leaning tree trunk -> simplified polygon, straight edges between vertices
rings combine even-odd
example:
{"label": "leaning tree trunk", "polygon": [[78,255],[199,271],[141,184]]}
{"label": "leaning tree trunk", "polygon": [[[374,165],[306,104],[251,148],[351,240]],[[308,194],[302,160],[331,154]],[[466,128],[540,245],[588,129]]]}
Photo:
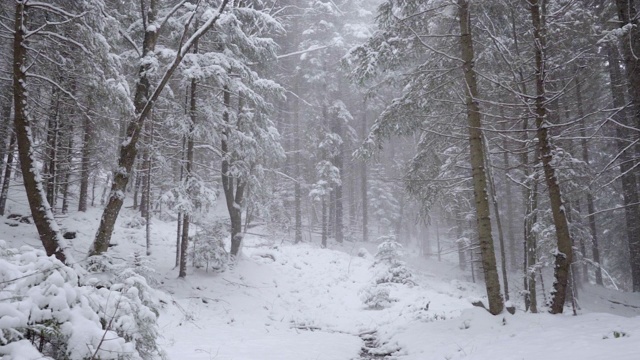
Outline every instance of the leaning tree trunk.
{"label": "leaning tree trunk", "polygon": [[72,255],[69,248],[61,234],[46,196],[35,156],[34,143],[31,131],[32,127],[28,114],[27,70],[29,66],[27,56],[26,39],[27,5],[23,2],[16,2],[15,13],[15,20],[13,48],[13,86],[14,108],[14,125],[24,185],[33,219],[46,252],[49,256],[53,255],[62,262],[73,263]]}
{"label": "leaning tree trunk", "polygon": [[539,0],[534,0],[531,4],[530,10],[532,21],[535,44],[535,59],[536,97],[535,104],[536,122],[539,153],[548,190],[553,220],[556,229],[557,247],[555,254],[555,265],[554,270],[555,282],[550,312],[554,314],[562,313],[566,297],[572,259],[572,242],[560,188],[553,163],[553,155],[548,133],[546,89],[545,91],[546,73],[545,53],[546,47],[546,36],[541,14]]}
{"label": "leaning tree trunk", "polygon": [[[134,98],[135,116],[127,125],[125,140],[120,147],[118,162],[118,167],[114,174],[108,202],[103,212],[94,241],[89,251],[89,255],[96,255],[107,251],[118,215],[123,204],[125,192],[137,153],[137,144],[144,124],[160,95],[174,73],[197,39],[204,35],[218,20],[230,0],[222,0],[216,15],[208,18],[204,24],[193,33],[181,46],[167,70],[151,95],[149,96],[150,81],[147,76],[150,66],[149,62],[141,62],[138,73],[138,79]],[[150,5],[151,11],[142,10],[147,19],[143,43],[142,57],[153,54],[159,30],[155,23],[155,0],[151,0]],[[184,31],[188,30],[187,26]]]}
{"label": "leaning tree trunk", "polygon": [[476,213],[476,222],[482,259],[482,264],[484,273],[486,289],[489,303],[489,311],[495,315],[502,312],[504,305],[502,296],[500,292],[500,285],[492,236],[490,214],[487,191],[487,182],[485,170],[485,159],[480,110],[478,100],[478,89],[474,64],[474,54],[469,7],[469,2],[465,0],[458,0],[460,25],[460,46],[462,57],[465,82],[464,87],[466,101],[470,151],[470,156]]}

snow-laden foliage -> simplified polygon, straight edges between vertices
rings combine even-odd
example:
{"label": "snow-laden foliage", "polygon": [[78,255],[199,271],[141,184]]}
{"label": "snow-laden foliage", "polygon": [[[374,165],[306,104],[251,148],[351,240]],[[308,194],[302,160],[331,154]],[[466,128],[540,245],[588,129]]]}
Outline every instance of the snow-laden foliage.
{"label": "snow-laden foliage", "polygon": [[192,241],[192,245],[189,250],[189,256],[192,260],[194,267],[199,268],[204,267],[207,272],[210,270],[219,271],[224,270],[228,264],[229,259],[229,255],[225,249],[225,245],[223,239],[227,236],[227,232],[224,228],[225,224],[219,221],[205,227],[195,235]]}
{"label": "snow-laden foliage", "polygon": [[406,266],[404,262],[400,260],[402,253],[402,244],[396,241],[396,237],[393,235],[379,237],[380,244],[378,246],[378,250],[374,257],[375,260],[372,266],[377,270],[377,273],[375,281],[377,284],[390,283],[396,283],[413,285],[412,274]]}
{"label": "snow-laden foliage", "polygon": [[359,291],[359,295],[362,302],[370,309],[375,309],[377,310],[389,307],[395,300],[390,297],[390,288],[383,285],[373,284],[363,288]]}
{"label": "snow-laden foliage", "polygon": [[411,286],[415,285],[412,279],[412,274],[404,262],[399,259],[402,255],[402,245],[396,241],[395,235],[387,235],[379,238],[380,243],[371,266],[374,272],[374,277],[372,282],[359,291],[360,298],[367,307],[371,309],[380,309],[388,307],[395,301],[390,295],[394,284],[403,284]]}
{"label": "snow-laden foliage", "polygon": [[19,249],[8,249],[2,241],[0,245],[0,291],[3,295],[0,304],[0,353],[7,358],[23,359],[27,354],[56,359],[153,359],[164,357],[156,342],[158,331],[156,323],[158,314],[156,297],[144,278],[130,270],[120,271],[108,285],[95,286],[99,282],[93,278],[85,285],[80,285],[77,273],[53,257],[47,257],[43,251],[26,246]]}

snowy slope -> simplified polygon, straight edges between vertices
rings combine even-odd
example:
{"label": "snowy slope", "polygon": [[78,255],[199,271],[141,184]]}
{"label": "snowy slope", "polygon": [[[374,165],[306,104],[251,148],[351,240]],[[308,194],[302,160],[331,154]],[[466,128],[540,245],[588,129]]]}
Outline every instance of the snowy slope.
{"label": "snowy slope", "polygon": [[[217,273],[191,268],[187,279],[178,279],[175,267],[175,224],[154,220],[152,228],[152,254],[150,259],[157,272],[158,287],[167,293],[166,303],[160,317],[161,342],[171,359],[277,360],[332,359],[370,359],[374,353],[393,354],[386,358],[405,359],[612,359],[625,360],[640,359],[640,295],[622,293],[590,286],[583,290],[579,316],[525,313],[520,310],[514,315],[491,316],[485,310],[473,307],[469,301],[483,296],[483,286],[465,281],[452,263],[416,258],[407,258],[416,286],[391,284],[391,297],[397,300],[388,309],[368,310],[360,298],[359,291],[374,280],[372,244],[331,244],[328,250],[312,244],[295,245],[274,236],[247,236],[240,261],[231,269]],[[114,240],[117,245],[109,251],[115,259],[127,259],[135,252],[144,252],[144,229],[123,226],[133,214],[126,209],[118,222]],[[59,219],[63,227],[79,232],[73,244],[79,260],[85,254],[101,213],[94,209],[85,214],[75,214]],[[5,240],[15,246],[24,243],[39,246],[34,226],[1,221],[0,230]],[[368,355],[361,354],[363,346],[369,346]],[[370,249],[367,255],[362,246]]]}

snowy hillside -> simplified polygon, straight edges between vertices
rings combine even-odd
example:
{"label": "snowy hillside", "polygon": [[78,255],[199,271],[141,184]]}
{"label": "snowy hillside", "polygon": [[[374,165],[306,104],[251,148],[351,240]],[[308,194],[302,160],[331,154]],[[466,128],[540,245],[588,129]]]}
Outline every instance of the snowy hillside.
{"label": "snowy hillside", "polygon": [[[376,245],[358,243],[330,244],[330,249],[322,249],[315,244],[294,245],[278,236],[247,236],[240,261],[231,269],[221,272],[190,268],[187,279],[178,279],[175,267],[175,224],[154,220],[152,228],[152,254],[149,259],[163,304],[159,316],[160,344],[171,359],[285,360],[414,359],[636,359],[640,356],[640,296],[589,287],[583,290],[585,300],[578,315],[525,314],[519,305],[515,315],[505,313],[494,317],[483,309],[471,305],[472,301],[482,297],[483,286],[468,282],[453,263],[405,255],[411,281],[382,284],[389,292],[389,302],[374,310],[366,306],[363,299],[380,276],[381,266],[374,266]],[[117,245],[110,250],[114,259],[126,260],[135,252],[144,253],[144,230],[122,226],[132,218],[128,212],[122,217],[116,230]],[[86,251],[99,215],[97,209],[85,214],[74,214],[60,220],[65,228],[77,231],[78,237],[73,243],[78,259]],[[17,247],[24,243],[39,246],[33,225],[15,223],[6,219],[0,223],[1,232],[10,245]],[[15,355],[10,359],[28,359],[27,354]]]}

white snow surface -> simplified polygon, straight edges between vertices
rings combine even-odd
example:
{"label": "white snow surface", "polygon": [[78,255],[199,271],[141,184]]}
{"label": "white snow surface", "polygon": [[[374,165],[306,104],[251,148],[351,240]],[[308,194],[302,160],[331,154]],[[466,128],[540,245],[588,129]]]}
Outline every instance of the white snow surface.
{"label": "white snow surface", "polygon": [[[568,307],[563,315],[524,313],[519,297],[512,295],[512,301],[517,307],[516,314],[490,315],[486,310],[471,306],[471,299],[483,298],[484,285],[471,283],[454,262],[414,256],[405,257],[416,285],[390,284],[390,297],[395,300],[390,307],[380,310],[368,310],[361,300],[358,291],[374,282],[375,274],[371,267],[376,245],[347,242],[342,245],[331,242],[328,250],[309,243],[294,245],[282,236],[266,235],[245,235],[242,255],[233,268],[222,272],[207,272],[203,269],[190,268],[186,279],[178,279],[175,263],[175,224],[154,219],[152,223],[152,255],[149,260],[157,272],[158,288],[167,293],[167,302],[161,311],[159,321],[162,346],[171,359],[182,360],[332,360],[371,359],[360,355],[364,343],[359,335],[374,332],[379,346],[371,352],[392,353],[387,359],[411,360],[450,359],[503,360],[603,359],[640,360],[640,295],[587,286],[581,290],[581,308],[574,317]],[[87,214],[74,214],[59,220],[63,228],[77,231],[78,237],[71,242],[78,260],[86,253],[101,215],[100,209],[91,209]],[[126,258],[135,251],[144,252],[144,227],[137,229],[122,226],[133,214],[126,208],[119,219],[113,239],[118,245],[109,250],[114,258]],[[33,225],[9,226],[1,220],[0,230],[8,243],[17,247],[23,244],[40,245]],[[24,346],[24,358],[14,354],[23,344],[17,342],[0,348],[0,354],[13,354],[11,359],[29,359],[29,346]],[[520,280],[513,275],[512,284]]]}

